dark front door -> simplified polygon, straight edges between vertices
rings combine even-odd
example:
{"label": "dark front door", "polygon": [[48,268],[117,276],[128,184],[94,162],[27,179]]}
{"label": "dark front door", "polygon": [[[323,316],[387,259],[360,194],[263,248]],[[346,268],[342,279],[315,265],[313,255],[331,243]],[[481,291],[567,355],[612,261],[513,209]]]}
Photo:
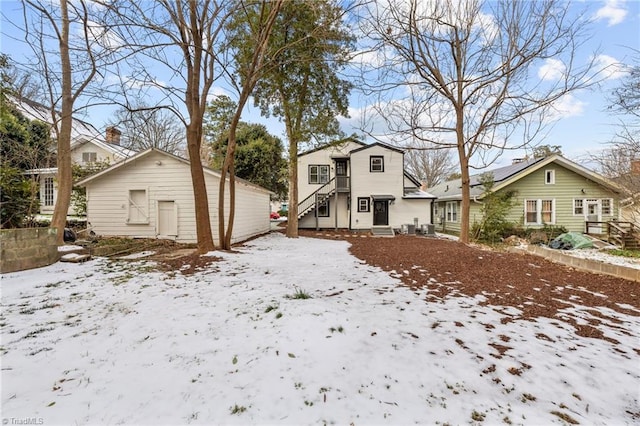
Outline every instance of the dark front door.
{"label": "dark front door", "polygon": [[384,225],[388,225],[388,201],[381,201],[377,200],[373,202],[373,225],[375,226]]}

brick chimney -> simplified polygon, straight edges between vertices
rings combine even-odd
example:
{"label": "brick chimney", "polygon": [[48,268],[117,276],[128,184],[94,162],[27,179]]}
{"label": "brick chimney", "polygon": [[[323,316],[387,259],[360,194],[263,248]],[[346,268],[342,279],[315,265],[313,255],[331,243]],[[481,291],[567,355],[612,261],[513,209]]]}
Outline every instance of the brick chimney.
{"label": "brick chimney", "polygon": [[121,132],[118,128],[114,126],[111,126],[106,128],[106,142],[109,143],[116,145],[120,145],[120,142]]}
{"label": "brick chimney", "polygon": [[631,163],[631,175],[634,176],[640,176],[640,160],[632,160]]}

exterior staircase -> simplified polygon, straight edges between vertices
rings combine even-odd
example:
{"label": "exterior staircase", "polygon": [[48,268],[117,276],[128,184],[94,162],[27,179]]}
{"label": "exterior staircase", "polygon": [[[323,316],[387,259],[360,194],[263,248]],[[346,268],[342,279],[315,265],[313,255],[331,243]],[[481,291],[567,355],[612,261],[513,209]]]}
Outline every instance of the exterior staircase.
{"label": "exterior staircase", "polygon": [[316,191],[310,195],[298,204],[297,214],[299,220],[304,217],[308,214],[316,210],[317,206],[329,198],[335,193],[336,189],[336,183],[335,177],[322,186]]}
{"label": "exterior staircase", "polygon": [[640,249],[640,230],[631,223],[629,222],[608,222],[608,241],[619,246],[623,249]]}
{"label": "exterior staircase", "polygon": [[313,193],[311,194],[298,204],[298,219],[302,218],[308,214],[315,211],[318,205],[319,205],[331,197],[337,192],[349,192],[349,176],[336,176],[330,180]]}

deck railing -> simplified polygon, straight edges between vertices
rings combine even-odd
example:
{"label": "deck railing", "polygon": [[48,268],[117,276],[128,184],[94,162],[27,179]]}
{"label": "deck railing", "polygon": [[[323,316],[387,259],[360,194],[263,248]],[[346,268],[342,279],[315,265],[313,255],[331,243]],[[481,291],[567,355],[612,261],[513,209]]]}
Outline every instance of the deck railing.
{"label": "deck railing", "polygon": [[[637,246],[637,234],[640,230],[632,222],[612,221],[606,222],[588,221],[584,223],[586,227],[585,234],[602,236],[606,235],[608,242],[616,244],[620,246],[624,249],[628,246]],[[594,233],[593,230],[599,228],[600,228],[600,233]]]}

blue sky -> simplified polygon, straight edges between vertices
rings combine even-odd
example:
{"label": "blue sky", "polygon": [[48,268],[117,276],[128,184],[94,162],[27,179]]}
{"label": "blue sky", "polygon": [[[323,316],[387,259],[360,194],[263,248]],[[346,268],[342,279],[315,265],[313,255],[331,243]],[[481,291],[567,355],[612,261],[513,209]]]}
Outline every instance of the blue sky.
{"label": "blue sky", "polygon": [[[599,87],[593,90],[577,92],[563,100],[563,112],[556,123],[546,133],[546,139],[537,141],[543,144],[560,145],[566,157],[583,163],[588,155],[603,148],[605,143],[611,140],[615,132],[618,119],[607,111],[607,96],[620,82],[621,73],[616,73]],[[573,7],[587,9],[589,16],[594,17],[593,36],[589,42],[580,52],[584,59],[597,49],[603,60],[613,64],[630,64],[634,54],[633,49],[640,50],[640,0],[607,0],[605,1],[577,1]],[[28,47],[13,38],[20,37],[21,7],[18,1],[1,1],[0,5],[2,9],[0,46],[2,51],[18,61],[23,61],[31,52]],[[358,129],[359,119],[368,102],[355,91],[351,98],[351,119],[340,119],[344,131],[348,133],[360,133]],[[285,140],[284,127],[277,119],[268,119],[261,117],[259,111],[249,103],[243,117],[244,121],[264,123],[273,134]],[[86,119],[100,129],[105,127],[114,108],[97,107],[89,110]],[[521,156],[525,153],[513,151],[505,153],[496,165],[509,164],[512,158]],[[219,86],[213,89],[214,93],[232,93]]]}

